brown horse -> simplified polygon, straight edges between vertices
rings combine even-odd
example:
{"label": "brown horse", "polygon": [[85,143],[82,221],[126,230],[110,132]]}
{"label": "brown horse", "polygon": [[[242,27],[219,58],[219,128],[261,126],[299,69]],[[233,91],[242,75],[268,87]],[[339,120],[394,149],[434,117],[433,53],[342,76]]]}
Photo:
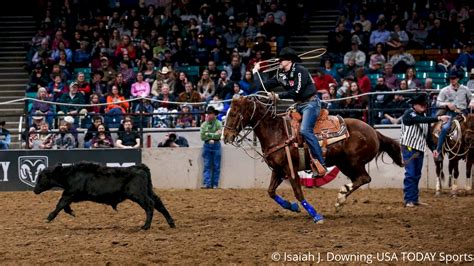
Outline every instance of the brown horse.
{"label": "brown horse", "polygon": [[[472,190],[471,169],[474,162],[474,114],[470,114],[466,116],[458,116],[455,120],[459,122],[459,126],[460,132],[456,131],[451,131],[457,133],[452,133],[447,135],[443,150],[443,157],[448,157],[448,171],[449,175],[448,184],[451,188],[451,195],[456,197],[458,188],[457,183],[457,179],[459,176],[459,160],[466,160],[466,190]],[[436,189],[436,195],[439,196],[442,190],[442,182],[444,179],[443,164],[443,160],[435,160],[437,178]],[[433,142],[437,143],[438,139],[436,135],[432,134]],[[454,121],[451,128],[456,129],[457,127]],[[454,138],[450,138],[452,134]]]}
{"label": "brown horse", "polygon": [[[275,147],[287,141],[284,125],[284,119],[276,114],[274,105],[266,99],[256,96],[233,98],[224,126],[223,137],[225,143],[234,143],[239,137],[239,133],[246,127],[251,127],[259,141],[267,163],[272,169],[271,181],[268,190],[268,195],[284,208],[295,212],[299,211],[298,204],[288,202],[276,194],[276,190],[285,178],[289,179],[296,198],[313,218],[316,223],[323,220],[322,216],[318,214],[310,204],[305,200],[296,169],[293,169],[295,178],[291,178],[292,175],[284,148],[274,151]],[[350,134],[349,138],[335,143],[329,146],[326,155],[326,166],[336,165],[352,182],[341,187],[335,204],[337,211],[341,208],[347,197],[361,186],[370,182],[371,178],[365,169],[365,165],[385,152],[391,157],[395,164],[402,166],[401,149],[399,143],[383,135],[367,124],[359,120],[353,119],[344,119]],[[294,166],[299,164],[298,149],[291,145],[291,159]]]}

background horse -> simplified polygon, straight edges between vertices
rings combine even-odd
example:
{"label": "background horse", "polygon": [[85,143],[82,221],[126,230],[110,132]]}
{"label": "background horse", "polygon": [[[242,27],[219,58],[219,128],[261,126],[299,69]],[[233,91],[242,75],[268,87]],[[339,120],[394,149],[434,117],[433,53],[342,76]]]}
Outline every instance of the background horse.
{"label": "background horse", "polygon": [[[443,158],[448,157],[448,171],[449,175],[448,184],[451,188],[451,195],[456,196],[458,191],[457,180],[459,176],[459,160],[466,160],[466,190],[469,191],[472,189],[471,173],[471,169],[474,162],[474,114],[470,114],[466,116],[458,116],[455,120],[459,121],[460,131],[456,130],[453,131],[446,136],[446,140],[443,149]],[[436,191],[436,195],[440,196],[442,189],[442,180],[444,180],[443,161],[435,159],[436,172],[437,176]],[[439,140],[433,132],[432,137],[435,144]],[[452,128],[457,129],[456,123],[453,122]]]}
{"label": "background horse", "polygon": [[[284,148],[274,150],[278,146],[284,144],[288,139],[285,131],[284,118],[276,114],[275,108],[272,103],[265,99],[257,96],[233,98],[224,126],[223,137],[225,143],[233,143],[245,127],[250,126],[259,140],[267,163],[272,169],[271,181],[268,190],[268,195],[284,208],[295,212],[299,211],[298,204],[289,202],[276,194],[276,190],[285,178],[289,179],[296,198],[313,218],[315,222],[323,221],[323,217],[317,213],[313,207],[305,200],[297,173],[298,169],[293,169],[295,178],[293,179]],[[350,134],[349,138],[330,145],[327,150],[326,161],[327,166],[336,165],[352,182],[344,185],[340,188],[335,205],[337,210],[341,208],[347,197],[359,187],[370,182],[371,178],[365,169],[365,165],[378,156],[385,152],[391,157],[395,164],[402,166],[401,148],[398,142],[381,134],[363,121],[352,119],[344,119]],[[290,144],[291,159],[294,165],[299,165],[298,149]]]}

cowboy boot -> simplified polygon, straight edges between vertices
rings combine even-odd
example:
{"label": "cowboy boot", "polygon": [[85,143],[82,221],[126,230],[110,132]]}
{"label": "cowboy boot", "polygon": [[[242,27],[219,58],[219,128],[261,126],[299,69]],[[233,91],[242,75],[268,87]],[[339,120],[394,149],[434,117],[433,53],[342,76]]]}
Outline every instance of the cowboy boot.
{"label": "cowboy boot", "polygon": [[315,178],[319,178],[323,177],[327,174],[327,170],[326,166],[320,163],[319,160],[315,159],[312,159],[311,167],[313,171],[313,173],[312,177]]}

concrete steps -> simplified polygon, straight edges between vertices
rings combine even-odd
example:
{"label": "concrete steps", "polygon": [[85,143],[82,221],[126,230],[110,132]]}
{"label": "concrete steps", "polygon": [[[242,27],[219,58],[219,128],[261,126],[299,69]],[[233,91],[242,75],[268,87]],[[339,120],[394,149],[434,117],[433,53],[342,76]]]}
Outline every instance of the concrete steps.
{"label": "concrete steps", "polygon": [[[0,103],[4,103],[12,100],[24,98],[26,86],[29,77],[27,72],[23,68],[25,64],[26,52],[24,48],[26,43],[30,42],[36,31],[36,24],[32,16],[0,16]],[[18,128],[20,117],[24,115],[25,105],[24,101],[5,104],[0,104],[0,110],[1,118],[6,121],[6,127],[12,134],[12,143],[9,148],[19,148],[20,144],[18,141]]]}

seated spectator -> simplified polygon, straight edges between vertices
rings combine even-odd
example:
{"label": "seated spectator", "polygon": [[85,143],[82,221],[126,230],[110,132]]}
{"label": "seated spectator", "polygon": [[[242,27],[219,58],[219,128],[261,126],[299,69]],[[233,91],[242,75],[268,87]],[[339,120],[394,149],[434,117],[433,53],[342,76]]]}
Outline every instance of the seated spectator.
{"label": "seated spectator", "polygon": [[57,64],[56,64],[54,65],[53,65],[51,73],[49,74],[50,80],[54,81],[54,77],[58,76],[59,75],[63,81],[65,81],[71,78],[73,78],[72,77],[68,71],[63,69]]}
{"label": "seated spectator", "polygon": [[158,145],[158,147],[169,147],[173,148],[178,147],[189,147],[189,145],[187,139],[183,137],[176,134],[176,132],[170,132],[170,133],[166,135],[166,136]]}
{"label": "seated spectator", "polygon": [[266,35],[270,41],[277,42],[277,44],[278,50],[282,48],[285,41],[284,34],[284,30],[282,26],[276,23],[275,24],[275,19],[274,15],[270,13],[266,17],[265,21],[261,27],[261,33]]}
{"label": "seated spectator", "polygon": [[125,120],[123,124],[124,130],[123,132],[119,132],[118,137],[116,141],[116,147],[124,149],[136,148],[140,148],[140,144],[141,142],[139,134],[134,130],[132,130],[132,122],[128,120]]}
{"label": "seated spectator", "polygon": [[248,41],[253,42],[260,31],[260,29],[258,25],[255,21],[254,17],[248,17],[244,26],[241,33],[242,37],[246,38]]}
{"label": "seated spectator", "polygon": [[4,121],[0,121],[0,150],[8,150],[11,142],[11,135],[9,131],[5,128],[6,122]]}
{"label": "seated spectator", "polygon": [[344,23],[339,23],[335,29],[335,30],[330,32],[328,38],[328,51],[329,55],[333,58],[335,62],[343,62],[343,57],[346,52],[350,50],[351,40],[351,35],[349,31],[345,28]]}
{"label": "seated spectator", "polygon": [[153,103],[155,108],[156,109],[161,107],[169,109],[167,110],[172,110],[176,109],[176,108],[175,104],[169,102],[175,102],[175,98],[173,94],[170,93],[170,89],[168,84],[163,84],[162,87],[161,93],[157,96],[153,97],[153,99],[157,101]]}
{"label": "seated spectator", "polygon": [[365,53],[359,50],[358,46],[360,41],[358,37],[353,37],[351,43],[351,51],[348,51],[344,56],[344,64],[347,65],[350,59],[354,59],[357,66],[364,66],[366,61],[366,57]]}
{"label": "seated spectator", "polygon": [[130,88],[130,84],[126,82],[125,81],[123,77],[122,73],[117,73],[117,74],[114,81],[113,81],[112,85],[109,85],[109,89],[108,92],[110,93],[112,87],[115,86],[116,86],[118,90],[120,95],[123,95],[126,99],[130,98],[130,92],[131,94]]}
{"label": "seated spectator", "polygon": [[449,36],[447,31],[443,25],[441,24],[441,20],[438,18],[434,20],[434,26],[430,31],[429,29],[428,36],[426,42],[426,48],[434,49],[438,48],[439,49],[448,47],[449,38],[446,37]]}
{"label": "seated spectator", "polygon": [[218,95],[215,95],[211,101],[210,100],[208,106],[211,106],[216,110],[220,112],[222,112],[224,109],[224,105],[222,101],[223,100],[219,98]]}
{"label": "seated spectator", "polygon": [[[62,94],[58,101],[59,103],[76,104],[85,104],[85,100],[83,95],[80,93],[78,93],[78,85],[76,82],[72,82],[69,88],[69,92],[67,93]],[[87,110],[83,107],[79,106],[61,105],[60,104],[59,111],[56,113],[59,115],[68,115],[75,116],[79,115],[84,116],[87,114]],[[78,119],[76,116],[76,121],[78,121]]]}
{"label": "seated spectator", "polygon": [[66,60],[69,64],[70,63],[73,61],[73,53],[70,49],[66,47],[64,41],[60,41],[57,48],[55,50],[54,47],[51,56],[51,58],[55,61],[59,61],[60,57],[60,52],[63,51],[66,55]]}
{"label": "seated spectator", "polygon": [[154,107],[150,100],[149,95],[147,98],[143,99],[141,103],[136,104],[134,109],[134,113],[138,115],[143,115],[143,117],[142,118],[138,117],[137,118],[138,121],[142,121],[142,123],[141,127],[146,127],[144,128],[150,127],[151,123],[150,124],[151,119],[151,115],[152,115],[154,111]]}
{"label": "seated spectator", "polygon": [[200,79],[197,84],[197,90],[201,96],[202,101],[203,100],[209,100],[213,97],[216,92],[215,84],[210,77],[210,74],[208,70],[204,70]]}
{"label": "seated spectator", "polygon": [[59,132],[54,135],[53,140],[53,147],[54,149],[58,149],[67,150],[76,148],[76,141],[73,135],[69,131],[67,124],[67,122],[63,120],[59,124]]}
{"label": "seated spectator", "polygon": [[154,70],[155,65],[153,61],[149,60],[148,60],[146,64],[146,68],[143,72],[143,76],[145,81],[148,83],[149,83],[150,87],[151,88],[157,76],[157,71]]}
{"label": "seated spectator", "polygon": [[330,75],[339,82],[340,81],[340,77],[338,73],[336,68],[334,67],[331,59],[328,58],[324,60],[324,67],[323,69],[325,74],[329,74]]}
{"label": "seated spectator", "polygon": [[70,78],[72,77],[73,67],[73,62],[71,62],[67,61],[66,54],[64,51],[60,51],[59,54],[59,59],[55,61],[54,60],[54,64],[59,65],[60,68],[62,72],[64,72],[67,77]]}
{"label": "seated spectator", "polygon": [[397,76],[393,73],[393,66],[391,63],[387,63],[384,67],[384,73],[385,85],[392,90],[393,90],[397,89],[398,85],[398,80]]}
{"label": "seated spectator", "polygon": [[[30,111],[30,114],[40,115],[44,115],[46,118],[47,123],[51,126],[53,125],[53,121],[55,113],[55,108],[50,103],[42,102],[43,101],[51,101],[51,100],[48,96],[48,94],[46,88],[42,87],[41,86],[38,90],[36,98],[36,99],[40,101],[33,101],[32,107]],[[30,119],[29,125],[31,125],[31,121]]]}
{"label": "seated spectator", "polygon": [[370,43],[371,47],[376,47],[374,46],[378,43],[383,43],[383,44],[387,43],[390,39],[390,32],[384,29],[386,24],[384,20],[377,22],[377,30],[373,31],[371,34],[370,39]]}
{"label": "seated spectator", "polygon": [[136,59],[136,49],[131,42],[131,39],[129,35],[123,35],[122,37],[122,41],[118,44],[116,49],[114,55],[121,60],[124,58],[124,55],[128,55],[128,57],[132,60]]}
{"label": "seated spectator", "polygon": [[[193,89],[193,86],[191,82],[187,82],[185,86],[185,91],[180,94],[177,101],[179,102],[190,103],[197,103],[201,102],[201,95],[198,91]],[[198,107],[197,105],[196,108]]]}
{"label": "seated spectator", "polygon": [[[106,96],[108,92],[107,89],[107,85],[106,83],[102,81],[104,74],[102,71],[98,70],[93,73],[93,77],[90,85],[91,89],[91,93],[97,95],[99,98],[99,102],[102,103],[106,102]],[[89,96],[92,97],[92,96],[93,95]]]}
{"label": "seated spectator", "polygon": [[[103,118],[99,115],[94,115],[92,118],[92,123],[89,128],[88,127],[84,138],[84,148],[90,148],[92,144],[92,142],[91,141],[98,131],[98,126],[103,124]],[[110,135],[110,131],[108,127],[104,125],[105,127],[105,132]]]}
{"label": "seated spectator", "polygon": [[68,90],[66,86],[62,81],[62,79],[60,75],[58,75],[54,77],[52,82],[49,83],[48,88],[48,94],[50,98],[51,98],[56,102],[60,98],[62,94],[67,93]]}
{"label": "seated spectator", "polygon": [[119,92],[117,86],[113,85],[110,93],[107,97],[107,106],[105,110],[106,116],[106,124],[110,127],[118,127],[121,120],[123,114],[127,113],[129,107],[129,103],[125,101],[125,98]]}
{"label": "seated spectator", "polygon": [[31,149],[52,149],[55,136],[55,134],[51,133],[49,129],[48,123],[44,122],[40,122],[40,130],[36,132],[37,131],[33,129],[30,134],[28,139],[29,143],[28,147]]}
{"label": "seated spectator", "polygon": [[401,29],[399,24],[395,24],[394,27],[394,31],[393,29],[392,35],[396,36],[401,43],[401,44],[405,46],[408,44],[409,40],[409,38],[407,34],[404,30]]}
{"label": "seated spectator", "polygon": [[285,26],[286,22],[286,13],[280,9],[279,10],[278,4],[274,1],[270,3],[269,12],[267,12],[266,17],[270,16],[268,15],[273,15],[274,17],[275,23],[276,23],[282,26]]}
{"label": "seated spectator", "polygon": [[229,26],[228,24],[227,30],[222,36],[225,41],[226,45],[226,48],[229,53],[231,51],[238,46],[238,41],[241,36],[240,33],[240,29],[237,28],[235,24],[235,22],[229,21]]}
{"label": "seated spectator", "polygon": [[355,58],[350,58],[348,62],[348,64],[344,64],[342,68],[340,68],[337,70],[340,77],[355,76],[355,71],[357,67],[355,63]]}
{"label": "seated spectator", "polygon": [[430,78],[426,78],[422,88],[424,90],[434,90],[435,88],[433,86],[433,80]]}
{"label": "seated spectator", "polygon": [[383,123],[381,124],[400,124],[401,122],[401,118],[406,110],[410,107],[406,100],[404,96],[400,94],[396,94],[393,100],[386,105],[387,109],[396,109],[394,110],[388,111],[384,113],[384,117],[381,122]]}
{"label": "seated spectator", "polygon": [[367,93],[371,91],[371,84],[370,80],[365,73],[364,68],[362,67],[360,67],[356,69],[356,77],[358,85],[359,88],[362,93]]}
{"label": "seated spectator", "polygon": [[[379,109],[386,108],[387,104],[393,99],[393,96],[389,94],[376,94],[372,96],[373,102],[373,107]],[[389,92],[392,90],[386,86],[385,82],[385,78],[383,76],[377,78],[376,84],[372,90],[374,92]],[[382,111],[377,111],[377,114],[375,115],[376,119],[376,123],[380,123],[382,118],[384,118],[383,113]]]}
{"label": "seated spectator", "polygon": [[423,21],[419,21],[418,28],[419,29],[414,30],[411,40],[409,43],[409,45],[416,49],[424,49],[426,45],[426,41],[428,37],[428,32],[426,29],[425,23]]}
{"label": "seated spectator", "polygon": [[370,20],[367,20],[366,14],[364,13],[360,13],[359,18],[359,20],[355,21],[354,22],[354,26],[356,23],[360,23],[361,27],[362,25],[362,30],[367,33],[370,33],[371,31],[371,27],[372,25]]}
{"label": "seated spectator", "polygon": [[[169,89],[174,92],[176,87],[176,82],[174,78],[174,76],[172,72],[169,68],[165,66],[161,70],[157,71],[156,76],[156,78],[152,85],[151,90],[151,94],[154,96],[158,96],[161,92],[161,88],[164,83],[169,84],[167,85],[171,88]],[[187,80],[187,77],[184,78]]]}
{"label": "seated spectator", "polygon": [[243,65],[245,66],[248,62],[250,58],[251,54],[251,49],[248,45],[247,41],[245,37],[240,37],[238,41],[238,46],[232,50],[234,51],[232,52],[238,52],[238,54],[241,59]]}
{"label": "seated spectator", "polygon": [[100,56],[100,61],[101,67],[96,70],[101,71],[102,71],[103,75],[102,78],[102,82],[103,82],[109,86],[112,85],[115,80],[116,74],[117,76],[117,71],[110,65],[109,60],[106,56],[102,56],[101,58]]}
{"label": "seated spectator", "polygon": [[336,80],[330,75],[324,73],[324,72],[321,68],[317,68],[315,72],[315,76],[313,76],[313,80],[319,93],[323,93],[325,91],[329,92],[329,84],[331,83],[335,83],[337,84]]}
{"label": "seated spectator", "polygon": [[92,148],[113,148],[114,146],[114,142],[111,136],[107,132],[105,125],[101,124],[97,127],[97,132],[95,136],[93,137],[91,141],[92,145],[91,144]]}
{"label": "seated spectator", "polygon": [[77,75],[76,83],[78,87],[78,93],[79,93],[83,95],[85,101],[89,101],[89,97],[92,92],[91,93],[91,88],[89,83],[87,82],[85,78],[85,74],[83,72],[79,72]]}
{"label": "seated spectator", "polygon": [[64,121],[65,121],[69,132],[74,136],[76,143],[76,148],[78,147],[79,141],[79,133],[77,129],[76,122],[75,124],[75,119],[71,116],[66,116],[65,118],[64,116]]}
{"label": "seated spectator", "polygon": [[194,119],[194,115],[191,113],[190,112],[192,109],[193,108],[189,105],[183,105],[181,109],[182,113],[178,115],[176,123],[176,127],[180,128],[195,127],[196,127],[196,120]]}
{"label": "seated spectator", "polygon": [[466,85],[470,91],[474,91],[474,68],[473,69],[472,68],[470,72],[470,76],[469,80]]}
{"label": "seated spectator", "polygon": [[[470,67],[474,66],[474,54],[472,54],[474,46],[474,43],[470,43],[463,45],[462,51],[454,62],[452,67],[456,68],[457,70],[461,70],[466,72],[468,71]],[[449,61],[448,63],[447,70],[450,70],[449,65]]]}
{"label": "seated spectator", "polygon": [[81,41],[79,48],[74,53],[74,67],[78,67],[83,68],[88,67],[91,60],[90,54],[87,50],[88,42],[84,41]]}
{"label": "seated spectator", "polygon": [[87,107],[87,110],[89,115],[96,114],[103,114],[104,112],[105,107],[103,105],[99,105],[99,104],[107,102],[105,98],[102,102],[100,95],[93,93],[90,97],[90,106]]}
{"label": "seated spectator", "polygon": [[34,71],[31,73],[27,87],[27,92],[37,92],[40,87],[44,87],[48,85],[49,81],[49,78],[47,74],[43,72],[43,68],[41,64],[37,64],[35,67]]}
{"label": "seated spectator", "polygon": [[255,38],[256,42],[252,49],[255,54],[260,51],[261,57],[263,60],[268,59],[272,57],[271,51],[271,47],[269,43],[267,41],[267,35],[266,35],[262,33],[258,33]]}
{"label": "seated spectator", "polygon": [[226,70],[222,70],[220,73],[220,76],[217,83],[215,95],[218,95],[220,99],[223,99],[227,93],[231,90],[228,85],[230,82],[230,80],[228,78],[228,74]]}
{"label": "seated spectator", "polygon": [[247,70],[243,79],[239,82],[240,86],[243,91],[245,95],[250,95],[256,93],[258,90],[258,85],[256,80],[254,80],[254,76],[253,76],[252,72]]}
{"label": "seated spectator", "polygon": [[422,84],[421,85],[421,81],[416,77],[416,70],[412,67],[411,67],[407,69],[406,74],[406,79],[408,87],[408,89],[420,89]]}
{"label": "seated spectator", "polygon": [[393,66],[393,72],[396,73],[404,73],[410,67],[414,66],[415,64],[415,60],[413,56],[409,53],[405,52],[404,46],[400,46],[398,50],[396,50],[396,53],[392,55],[393,56],[389,59],[389,63]]}
{"label": "seated spectator", "polygon": [[132,84],[131,89],[131,94],[133,98],[146,97],[150,95],[150,86],[148,82],[144,81],[143,73],[139,72],[136,77],[137,78],[136,82]]}
{"label": "seated spectator", "polygon": [[136,77],[134,72],[130,65],[130,61],[125,60],[121,60],[120,63],[120,71],[119,71],[122,75],[123,79],[126,83],[131,84],[134,82]]}
{"label": "seated spectator", "polygon": [[386,62],[385,54],[384,49],[384,44],[380,43],[378,43],[375,48],[375,52],[370,56],[369,69],[370,69],[372,73],[376,73],[382,70]]}
{"label": "seated spectator", "polygon": [[[364,109],[367,107],[368,101],[368,97],[366,96],[357,96],[363,93],[362,92],[356,82],[352,82],[350,85],[349,96],[352,97],[348,99],[343,103],[345,109]],[[351,112],[347,114],[347,117],[359,119],[366,121],[366,112],[356,111],[351,111]]]}

